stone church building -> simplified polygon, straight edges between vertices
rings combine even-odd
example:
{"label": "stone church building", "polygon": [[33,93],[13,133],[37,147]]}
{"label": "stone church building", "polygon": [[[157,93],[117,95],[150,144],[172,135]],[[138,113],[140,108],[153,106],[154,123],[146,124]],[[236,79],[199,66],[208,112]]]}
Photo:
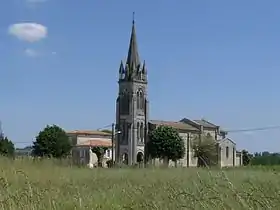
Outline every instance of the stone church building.
{"label": "stone church building", "polygon": [[[115,139],[115,150],[114,158],[116,162],[120,162],[132,165],[142,161],[145,157],[145,146],[148,139],[148,131],[153,129],[160,125],[170,126],[178,130],[185,142],[186,153],[184,158],[177,162],[177,164],[186,167],[197,166],[197,158],[193,156],[192,142],[197,136],[204,135],[210,135],[215,139],[219,146],[218,155],[218,161],[220,166],[237,166],[242,165],[242,157],[240,152],[236,151],[236,143],[227,137],[227,133],[218,126],[204,119],[198,120],[193,120],[185,118],[182,119],[177,122],[173,122],[158,120],[150,120],[149,115],[149,110],[147,68],[145,61],[141,62],[138,50],[138,46],[136,36],[136,32],[134,20],[133,19],[132,29],[129,46],[127,58],[126,62],[121,61],[119,69],[119,81],[118,79],[119,89],[116,104],[116,130],[119,131]],[[158,163],[161,161],[159,160],[153,161]]]}

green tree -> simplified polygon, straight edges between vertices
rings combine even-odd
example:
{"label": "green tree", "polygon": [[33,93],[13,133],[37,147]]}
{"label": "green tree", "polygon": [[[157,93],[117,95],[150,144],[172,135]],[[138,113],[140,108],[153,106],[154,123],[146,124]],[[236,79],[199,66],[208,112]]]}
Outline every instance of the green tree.
{"label": "green tree", "polygon": [[176,161],[184,157],[185,152],[185,148],[184,141],[180,136],[176,129],[166,126],[160,126],[150,132],[149,135],[149,143],[148,141],[147,146],[148,156],[149,154],[151,158],[160,158],[164,160],[164,165],[168,165],[170,159],[176,162]]}
{"label": "green tree", "polygon": [[242,157],[243,165],[245,166],[250,164],[251,160],[253,157],[252,153],[251,155],[247,150],[242,150],[241,154],[242,152]]}
{"label": "green tree", "polygon": [[13,157],[15,153],[15,148],[13,142],[11,141],[6,137],[5,138],[1,138],[0,141],[0,155],[6,156],[9,157]]}
{"label": "green tree", "polygon": [[40,131],[37,137],[35,142],[33,142],[33,154],[34,156],[43,157],[47,157],[62,158],[68,156],[71,150],[71,144],[68,137],[66,133],[63,129],[56,125],[52,125],[52,126],[47,125],[44,129],[44,130]]}
{"label": "green tree", "polygon": [[92,148],[92,152],[96,154],[98,161],[98,167],[102,167],[103,160],[106,150],[108,150],[108,147],[104,146],[97,146]]}
{"label": "green tree", "polygon": [[218,146],[214,139],[209,135],[204,136],[203,134],[202,136],[198,136],[194,139],[192,147],[194,150],[194,158],[195,156],[198,160],[198,164],[197,162],[198,167],[203,167],[217,165],[218,161]]}

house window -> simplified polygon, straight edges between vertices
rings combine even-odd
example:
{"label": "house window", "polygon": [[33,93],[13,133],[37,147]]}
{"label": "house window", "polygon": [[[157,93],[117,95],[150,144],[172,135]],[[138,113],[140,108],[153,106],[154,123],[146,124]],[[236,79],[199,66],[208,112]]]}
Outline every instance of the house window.
{"label": "house window", "polygon": [[226,158],[229,158],[229,147],[226,147]]}
{"label": "house window", "polygon": [[109,148],[106,152],[106,155],[109,159],[110,157],[110,152]]}

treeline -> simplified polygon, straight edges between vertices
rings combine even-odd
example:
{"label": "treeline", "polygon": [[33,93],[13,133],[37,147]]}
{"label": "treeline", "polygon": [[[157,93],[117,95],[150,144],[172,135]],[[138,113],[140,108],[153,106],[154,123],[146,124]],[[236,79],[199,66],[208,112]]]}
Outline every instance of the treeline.
{"label": "treeline", "polygon": [[[65,131],[57,125],[48,126],[38,133],[32,146],[16,151],[12,141],[0,134],[0,156],[14,157],[20,154],[17,153],[27,153],[35,157],[49,157],[61,159],[62,158],[69,157],[72,148],[72,144],[69,139]],[[149,134],[150,141],[147,147],[149,154],[152,158],[159,158],[165,160],[167,164],[171,160],[175,162],[184,156],[185,150],[184,140],[181,138],[176,130],[172,128],[164,126],[159,126]],[[200,166],[210,166],[212,162],[214,163],[216,159],[216,142],[209,136],[204,136],[203,141],[197,140],[193,142],[194,150],[194,156],[201,160],[198,164]],[[280,153],[261,152],[252,154],[245,150],[242,151],[243,161],[243,165],[280,165]],[[92,152],[96,153],[99,165],[102,163],[105,152],[108,148],[102,147],[92,148]],[[143,157],[139,157],[139,162],[144,161]],[[108,133],[112,131],[107,130]]]}
{"label": "treeline", "polygon": [[0,134],[0,156],[4,156],[13,158],[16,156],[26,155],[30,155],[34,157],[45,157],[49,158],[51,157],[61,159],[69,156],[72,146],[66,133],[63,129],[56,125],[51,126],[47,125],[36,137],[33,145],[22,149],[16,149],[12,141]]}
{"label": "treeline", "polygon": [[255,153],[252,159],[251,160],[251,165],[280,165],[280,153],[273,153],[267,152],[263,152],[261,153]]}
{"label": "treeline", "polygon": [[280,165],[280,153],[271,153],[267,151],[263,152],[253,153],[255,154],[250,154],[248,151],[244,150],[242,151],[243,157],[243,161],[244,165]]}
{"label": "treeline", "polygon": [[8,138],[1,135],[0,136],[0,156],[13,157],[14,157],[15,152],[15,148],[13,143]]}

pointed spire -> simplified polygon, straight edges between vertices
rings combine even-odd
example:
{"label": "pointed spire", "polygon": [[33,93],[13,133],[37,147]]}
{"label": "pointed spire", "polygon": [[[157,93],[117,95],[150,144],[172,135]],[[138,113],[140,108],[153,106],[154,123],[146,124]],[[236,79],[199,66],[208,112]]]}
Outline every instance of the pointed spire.
{"label": "pointed spire", "polygon": [[121,61],[119,69],[119,80],[120,80],[124,79],[125,75],[125,71],[123,63],[123,61]]}
{"label": "pointed spire", "polygon": [[135,13],[133,12],[132,30],[131,35],[129,47],[127,59],[126,65],[127,63],[131,71],[132,70],[133,70],[140,65],[140,59],[138,51],[138,47],[137,43],[136,34],[135,24],[134,15]]}
{"label": "pointed spire", "polygon": [[124,69],[123,62],[121,61],[119,69],[119,73],[124,73]]}
{"label": "pointed spire", "polygon": [[147,73],[146,70],[146,66],[145,61],[144,59],[142,70],[142,74],[146,74]]}

